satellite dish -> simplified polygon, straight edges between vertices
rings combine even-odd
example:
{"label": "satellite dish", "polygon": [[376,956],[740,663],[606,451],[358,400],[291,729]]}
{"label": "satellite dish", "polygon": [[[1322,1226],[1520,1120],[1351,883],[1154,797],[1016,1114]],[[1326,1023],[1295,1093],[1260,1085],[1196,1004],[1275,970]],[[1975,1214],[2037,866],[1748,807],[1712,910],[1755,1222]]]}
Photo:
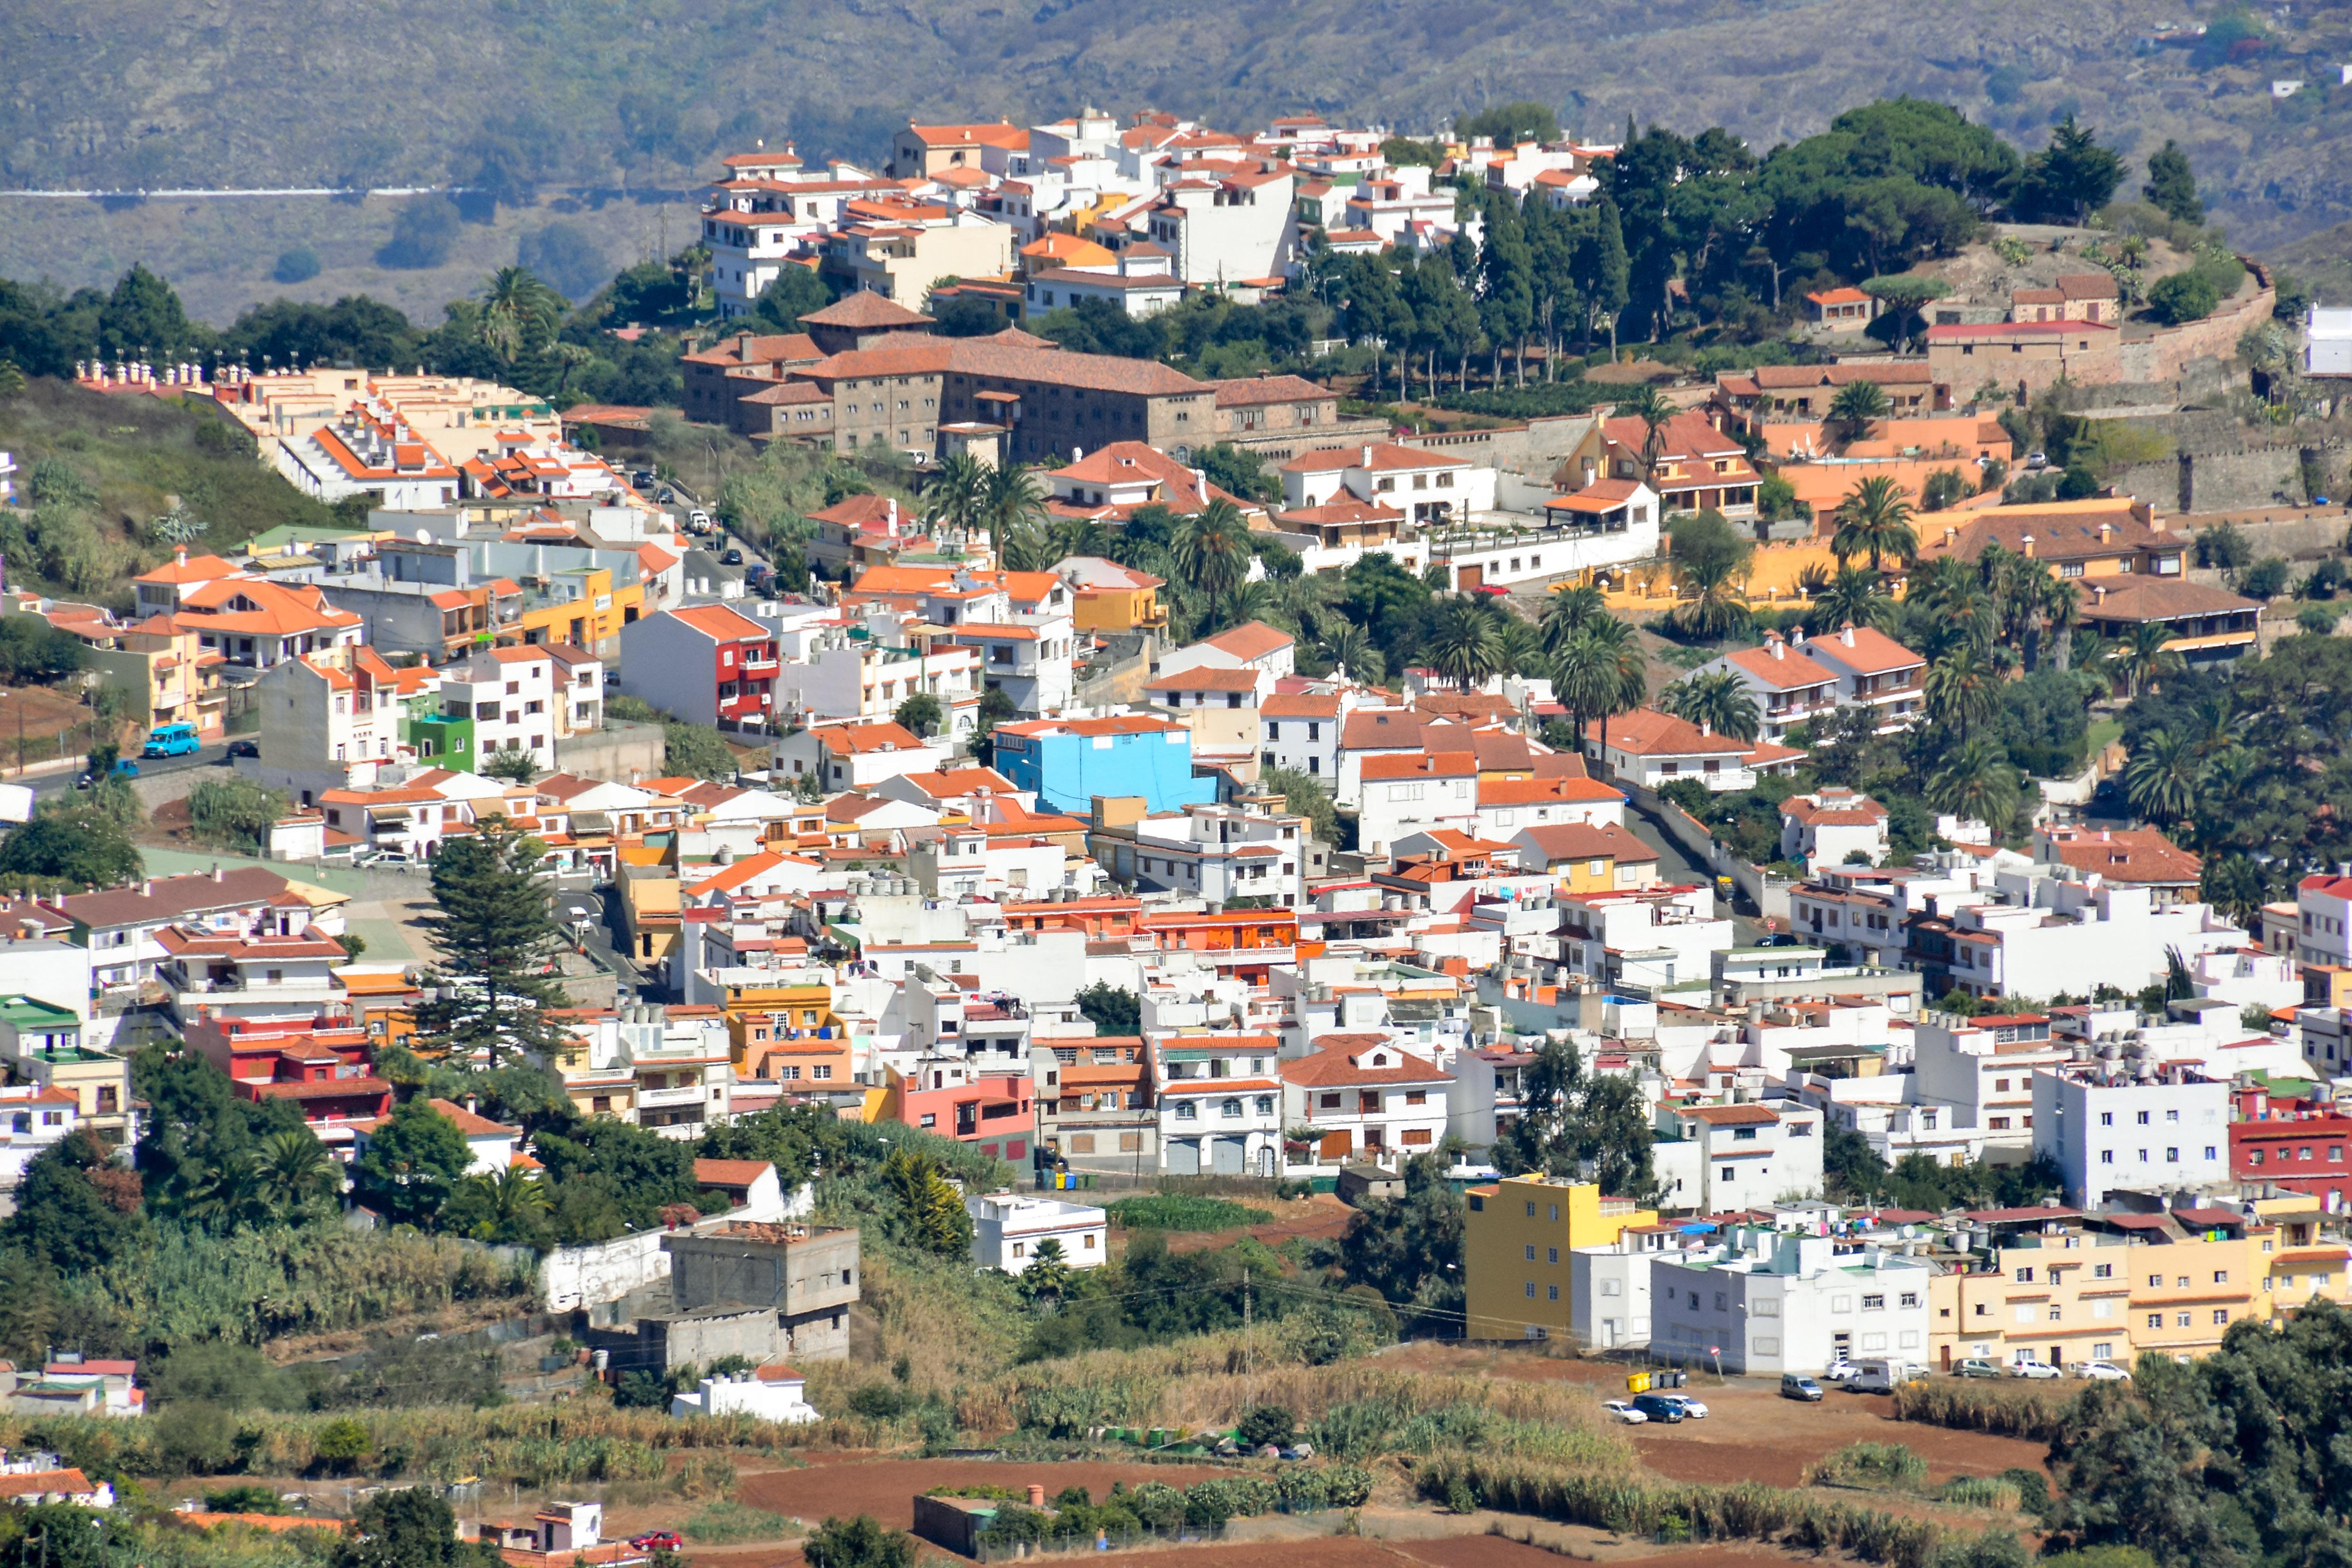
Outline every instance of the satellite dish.
{"label": "satellite dish", "polygon": [[415,542],[423,545],[429,544],[431,540],[431,534],[427,528],[421,527],[415,530]]}

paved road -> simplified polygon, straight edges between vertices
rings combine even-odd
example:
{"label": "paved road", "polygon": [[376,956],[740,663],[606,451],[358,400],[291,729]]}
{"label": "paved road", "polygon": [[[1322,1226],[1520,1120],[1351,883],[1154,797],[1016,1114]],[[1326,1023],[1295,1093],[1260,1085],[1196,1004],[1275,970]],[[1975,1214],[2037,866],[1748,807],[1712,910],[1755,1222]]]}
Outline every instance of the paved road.
{"label": "paved road", "polygon": [[553,896],[553,919],[567,936],[579,936],[583,952],[616,977],[623,998],[638,995],[647,982],[634,962],[617,949],[612,938],[619,927],[618,889],[597,889],[584,884],[584,879],[566,879]]}
{"label": "paved road", "polygon": [[[176,758],[130,758],[138,765],[140,779],[143,780],[201,768],[221,766],[226,762],[226,745],[207,747],[196,753]],[[47,797],[71,792],[82,771],[78,768],[35,776],[22,780],[34,789],[37,796]]]}
{"label": "paved road", "polygon": [[[1716,872],[1690,856],[1655,817],[1628,803],[1625,826],[1660,856],[1659,875],[1663,881],[1716,887]],[[1759,944],[1766,935],[1748,914],[1741,913],[1718,893],[1718,912],[1730,915],[1734,923],[1734,941],[1741,945]]]}

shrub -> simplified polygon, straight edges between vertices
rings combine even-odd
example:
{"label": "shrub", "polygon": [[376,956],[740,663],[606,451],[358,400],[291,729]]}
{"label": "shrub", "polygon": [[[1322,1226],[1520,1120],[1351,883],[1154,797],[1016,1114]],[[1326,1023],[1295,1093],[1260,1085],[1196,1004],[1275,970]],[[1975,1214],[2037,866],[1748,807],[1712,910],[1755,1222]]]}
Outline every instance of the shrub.
{"label": "shrub", "polygon": [[322,268],[316,253],[307,246],[299,246],[279,253],[272,271],[272,279],[282,285],[299,284],[316,277]]}
{"label": "shrub", "polygon": [[1292,1412],[1285,1406],[1267,1405],[1254,1408],[1239,1424],[1238,1433],[1242,1442],[1254,1448],[1269,1445],[1283,1447],[1292,1443],[1296,1429],[1296,1421]]}
{"label": "shrub", "polygon": [[1839,1484],[1874,1486],[1904,1490],[1915,1490],[1927,1479],[1927,1460],[1907,1446],[1864,1441],[1852,1444],[1826,1455],[1808,1470],[1807,1479],[1811,1484]]}
{"label": "shrub", "polygon": [[1269,1222],[1275,1218],[1272,1212],[1223,1199],[1175,1194],[1157,1194],[1150,1196],[1118,1199],[1106,1208],[1112,1224],[1122,1228],[1171,1231],[1214,1231]]}
{"label": "shrub", "polygon": [[2056,1400],[1997,1385],[1988,1388],[1960,1379],[1904,1384],[1894,1392],[1891,1410],[1895,1419],[2015,1437],[2046,1444],[2057,1438],[2063,1406]]}
{"label": "shrub", "polygon": [[2147,294],[2150,309],[2159,321],[2170,326],[2200,320],[2211,315],[2221,302],[2221,294],[2213,280],[2195,269],[2169,275],[2151,287]]}
{"label": "shrub", "polygon": [[206,1511],[219,1512],[246,1512],[279,1515],[283,1511],[277,1490],[264,1485],[246,1484],[205,1492],[202,1499]]}
{"label": "shrub", "polygon": [[1995,1478],[1958,1477],[1947,1483],[1938,1495],[1942,1501],[1960,1506],[1982,1508],[2005,1512],[2018,1511],[2021,1500],[2017,1488],[2011,1482]]}
{"label": "shrub", "polygon": [[367,1427],[356,1419],[339,1418],[329,1422],[315,1434],[311,1446],[314,1459],[338,1473],[348,1473],[373,1448],[373,1440]]}
{"label": "shrub", "polygon": [[2238,585],[2241,591],[2251,599],[2270,600],[2284,592],[2288,588],[2292,569],[2285,558],[2268,556],[2257,559],[2244,570]]}
{"label": "shrub", "polygon": [[699,1545],[723,1545],[779,1537],[790,1533],[791,1526],[786,1517],[730,1500],[712,1501],[683,1522],[679,1531],[688,1540]]}

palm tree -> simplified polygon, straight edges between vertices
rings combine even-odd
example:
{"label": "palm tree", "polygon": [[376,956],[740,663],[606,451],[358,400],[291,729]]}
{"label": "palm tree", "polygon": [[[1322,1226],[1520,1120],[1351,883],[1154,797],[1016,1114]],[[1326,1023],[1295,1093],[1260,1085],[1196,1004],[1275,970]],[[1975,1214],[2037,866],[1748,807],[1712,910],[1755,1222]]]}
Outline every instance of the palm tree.
{"label": "palm tree", "polygon": [[1744,682],[1727,670],[1693,674],[1663,692],[1659,706],[1665,711],[1716,734],[1744,742],[1754,742],[1760,729],[1761,714],[1754,696]]}
{"label": "palm tree", "polygon": [[1654,471],[1663,445],[1663,428],[1678,412],[1654,385],[1644,385],[1613,410],[1616,417],[1640,419],[1645,427],[1642,455],[1645,477]]}
{"label": "palm tree", "polygon": [[2072,628],[2080,607],[2081,591],[2074,583],[2063,580],[2045,564],[2030,578],[2031,617],[2026,649],[2027,668],[2038,669],[2045,639],[2054,642],[2054,667],[2063,674],[2071,668]]}
{"label": "palm tree", "polygon": [[1999,832],[2015,814],[2021,789],[2020,778],[2001,747],[1989,737],[1975,737],[1948,753],[1942,766],[1930,774],[1923,795],[1935,810],[1990,825]]}
{"label": "palm tree", "polygon": [[1000,531],[998,541],[999,566],[1007,570],[1031,572],[1048,571],[1065,555],[1057,531],[1045,521],[1025,519],[1011,523]]}
{"label": "palm tree", "polygon": [[565,303],[562,296],[525,267],[511,266],[501,268],[484,283],[478,328],[478,339],[510,364],[526,352],[532,351],[553,337]]}
{"label": "palm tree", "polygon": [[308,1199],[341,1189],[339,1169],[318,1138],[306,1130],[291,1129],[272,1134],[261,1142],[254,1168],[260,1197],[270,1207],[282,1213],[297,1209]]}
{"label": "palm tree", "polygon": [[2125,768],[2124,779],[2126,799],[2139,814],[2165,827],[2178,823],[2190,814],[2198,798],[2201,767],[2193,735],[2159,727],[2143,735]]}
{"label": "palm tree", "polygon": [[[1638,709],[1647,698],[1647,657],[1634,627],[1610,615],[1589,623],[1575,641],[1595,649],[1593,658],[1605,673],[1605,677],[1594,683],[1591,694],[1599,700],[1591,711],[1599,725],[1599,740],[1605,752],[1609,719]],[[1580,747],[1583,738],[1580,724],[1578,734]]]}
{"label": "palm tree", "polygon": [[1342,623],[1326,643],[1326,649],[1335,667],[1342,669],[1355,680],[1377,685],[1386,675],[1385,659],[1363,625],[1349,622]]}
{"label": "palm tree", "polygon": [[1992,643],[1997,619],[1993,600],[1966,563],[1948,558],[1932,562],[1912,574],[1907,583],[1906,602],[1923,612],[1929,633],[1927,653],[1936,657],[1964,645],[1982,652]]}
{"label": "palm tree", "polygon": [[1748,603],[1737,579],[1739,564],[1728,558],[1713,554],[1702,557],[1676,569],[1683,587],[1690,591],[1692,596],[1677,604],[1668,617],[1675,626],[1696,637],[1709,638],[1722,637],[1744,623],[1748,614]]}
{"label": "palm tree", "polygon": [[976,520],[1000,549],[1008,536],[1020,529],[1042,529],[1047,522],[1043,492],[1033,467],[1020,464],[1008,464],[988,470]]}
{"label": "palm tree", "polygon": [[1883,388],[1875,382],[1864,380],[1851,382],[1840,389],[1832,400],[1830,410],[1831,419],[1844,428],[1848,443],[1866,437],[1873,423],[1887,417],[1891,411],[1891,402]]}
{"label": "palm tree", "polygon": [[1912,525],[1915,511],[1903,488],[1889,476],[1874,476],[1864,479],[1841,501],[1832,517],[1837,525],[1831,546],[1841,564],[1854,556],[1867,552],[1874,573],[1882,570],[1884,558],[1890,555],[1907,564],[1916,557],[1918,545]]}
{"label": "palm tree", "polygon": [[1811,612],[1806,618],[1817,635],[1827,636],[1847,624],[1858,627],[1882,627],[1894,612],[1895,605],[1882,579],[1874,571],[1844,563],[1832,575],[1814,569],[1801,583],[1811,594]]}
{"label": "palm tree", "polygon": [[1429,665],[1438,674],[1456,683],[1465,692],[1475,688],[1505,667],[1506,647],[1490,613],[1481,605],[1459,598],[1444,603],[1436,612],[1426,645]]}
{"label": "palm tree", "polygon": [[936,529],[943,525],[956,533],[959,544],[966,539],[978,523],[989,494],[991,468],[967,450],[958,450],[941,461],[923,486],[923,519]]}
{"label": "palm tree", "polygon": [[250,1151],[242,1151],[223,1159],[193,1191],[187,1208],[191,1216],[226,1228],[266,1212],[256,1162]]}
{"label": "palm tree", "polygon": [[2109,658],[2125,683],[2126,698],[2137,698],[2143,691],[2158,687],[2163,679],[2185,667],[2179,655],[2166,646],[2172,633],[2160,622],[2147,622],[2136,626],[2130,635],[2118,641]]}
{"label": "palm tree", "polygon": [[1924,696],[1929,716],[1955,729],[1965,739],[1991,716],[1999,704],[2001,680],[1988,660],[1972,646],[1962,645],[1930,665],[1924,680]]}
{"label": "palm tree", "polygon": [[2207,858],[2201,872],[2200,895],[2210,904],[2221,909],[2240,925],[2252,929],[2269,894],[2262,867],[2247,854],[2234,853]]}
{"label": "palm tree", "polygon": [[1210,623],[1217,622],[1219,603],[1235,591],[1247,580],[1252,556],[1245,520],[1233,501],[1221,497],[1179,523],[1171,542],[1171,551],[1181,576],[1208,600]]}
{"label": "palm tree", "polygon": [[1036,1252],[1020,1276],[1019,1284],[1022,1294],[1033,1305],[1046,1299],[1058,1303],[1067,1291],[1072,1281],[1072,1272],[1058,1240],[1049,1238],[1039,1244]]}
{"label": "palm tree", "polygon": [[1596,620],[1608,618],[1605,595],[1593,583],[1586,582],[1555,591],[1546,605],[1540,623],[1543,643],[1547,650],[1556,653],[1573,635]]}

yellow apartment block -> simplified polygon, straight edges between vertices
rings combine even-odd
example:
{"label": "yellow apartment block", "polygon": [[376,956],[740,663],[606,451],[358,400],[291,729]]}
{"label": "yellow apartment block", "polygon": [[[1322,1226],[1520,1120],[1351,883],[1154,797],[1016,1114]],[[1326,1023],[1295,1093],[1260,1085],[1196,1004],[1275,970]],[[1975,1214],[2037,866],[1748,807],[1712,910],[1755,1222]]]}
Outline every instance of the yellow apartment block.
{"label": "yellow apartment block", "polygon": [[1628,1199],[1603,1197],[1597,1184],[1528,1175],[1468,1190],[1465,1249],[1467,1337],[1475,1339],[1522,1339],[1539,1327],[1550,1337],[1572,1339],[1570,1254],[1576,1248],[1613,1244],[1627,1227],[1655,1224],[1657,1215]]}

